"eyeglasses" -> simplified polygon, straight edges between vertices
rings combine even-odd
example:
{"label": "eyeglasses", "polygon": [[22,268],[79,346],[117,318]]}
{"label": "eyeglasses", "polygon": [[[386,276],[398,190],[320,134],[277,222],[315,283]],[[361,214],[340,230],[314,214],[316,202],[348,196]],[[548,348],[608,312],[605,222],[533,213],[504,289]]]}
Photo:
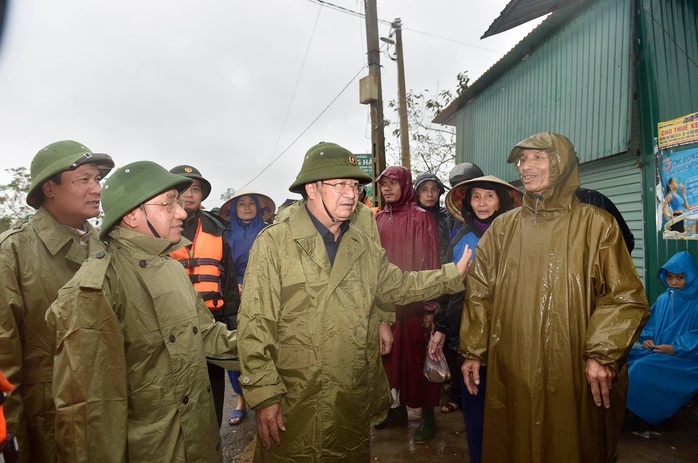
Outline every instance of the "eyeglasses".
{"label": "eyeglasses", "polygon": [[167,208],[167,212],[171,213],[175,213],[179,207],[184,208],[184,200],[172,200],[167,202],[161,203],[144,203],[143,206],[148,205],[158,206],[162,206]]}
{"label": "eyeglasses", "polygon": [[530,165],[534,164],[537,165],[541,165],[547,163],[549,159],[546,153],[537,153],[536,154],[522,155],[517,159],[516,164],[517,168],[518,168],[527,163]]}
{"label": "eyeglasses", "polygon": [[330,186],[334,188],[335,192],[341,194],[345,193],[350,189],[355,192],[353,193],[362,194],[364,190],[364,186],[357,182],[345,182],[329,183],[322,180],[322,184]]}

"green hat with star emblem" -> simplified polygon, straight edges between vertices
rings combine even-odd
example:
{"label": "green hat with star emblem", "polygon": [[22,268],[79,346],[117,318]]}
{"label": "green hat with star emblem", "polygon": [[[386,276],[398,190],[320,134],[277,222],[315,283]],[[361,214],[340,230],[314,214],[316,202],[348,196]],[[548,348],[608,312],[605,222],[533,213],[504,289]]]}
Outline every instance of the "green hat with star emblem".
{"label": "green hat with star emblem", "polygon": [[334,143],[322,142],[309,149],[305,156],[302,167],[295,180],[289,189],[292,192],[301,194],[304,189],[304,185],[310,183],[323,180],[334,179],[355,179],[362,184],[366,184],[371,182],[372,178],[359,167],[356,159],[350,151]]}

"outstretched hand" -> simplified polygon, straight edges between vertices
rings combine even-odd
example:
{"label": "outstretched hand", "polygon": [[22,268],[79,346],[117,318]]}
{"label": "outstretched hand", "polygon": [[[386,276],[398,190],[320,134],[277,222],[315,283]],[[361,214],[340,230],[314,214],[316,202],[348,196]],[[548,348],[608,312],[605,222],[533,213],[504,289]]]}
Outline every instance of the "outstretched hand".
{"label": "outstretched hand", "polygon": [[472,249],[466,244],[463,254],[460,260],[455,264],[458,270],[462,280],[465,281],[465,279],[469,270],[473,253]]}

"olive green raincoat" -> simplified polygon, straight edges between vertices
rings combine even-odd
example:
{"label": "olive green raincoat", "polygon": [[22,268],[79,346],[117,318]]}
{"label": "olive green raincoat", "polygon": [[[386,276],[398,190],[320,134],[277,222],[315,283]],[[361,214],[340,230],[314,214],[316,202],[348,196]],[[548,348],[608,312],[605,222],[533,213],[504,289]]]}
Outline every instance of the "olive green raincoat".
{"label": "olive green raincoat", "polygon": [[60,288],[69,281],[90,253],[104,248],[91,226],[86,224],[89,234],[81,241],[76,233],[59,223],[42,207],[37,212],[29,221],[6,232],[0,238],[0,369],[16,388],[3,406],[9,431],[13,432],[17,437],[21,462],[31,461],[49,463],[56,460],[54,429],[55,411],[51,391],[53,363],[53,333],[47,325],[45,319],[46,311]]}
{"label": "olive green raincoat", "polygon": [[258,444],[255,459],[262,462],[298,461],[319,462],[344,461],[369,461],[369,420],[384,409],[376,410],[374,394],[384,395],[384,391],[374,391],[369,387],[370,367],[380,355],[377,342],[369,340],[378,333],[378,310],[374,302],[404,303],[433,298],[441,294],[457,292],[463,285],[453,263],[435,271],[403,273],[388,261],[383,250],[366,234],[352,225],[342,238],[334,264],[330,265],[324,243],[304,208],[299,208],[295,214],[261,232],[251,250],[239,316],[239,345],[242,371],[241,382],[245,396],[252,408],[280,401],[286,432],[281,434],[281,445],[266,451]]}
{"label": "olive green raincoat", "polygon": [[[375,310],[370,311],[372,318],[368,324],[374,328],[368,329],[366,348],[368,367],[367,384],[371,391],[368,407],[372,414],[371,424],[375,425],[383,419],[393,401],[390,391],[390,386],[385,371],[380,351],[379,322],[386,322],[392,325],[396,318],[394,304],[375,301]],[[380,237],[373,211],[362,203],[358,202],[355,210],[350,219],[350,224],[367,234],[374,243],[380,245]],[[281,222],[298,211],[306,208],[307,200],[300,200],[289,206],[276,216],[275,222]]]}
{"label": "olive green raincoat", "polygon": [[236,332],[227,330],[223,323],[215,323],[207,307],[192,285],[181,264],[169,257],[168,253],[190,242],[184,239],[174,248],[169,241],[144,235],[118,226],[111,231],[107,251],[92,256],[61,291],[47,313],[47,322],[55,329],[57,338],[53,384],[57,414],[56,437],[61,459],[72,462],[103,462],[108,461],[221,462],[219,434],[207,372],[206,357],[236,357]]}
{"label": "olive green raincoat", "polygon": [[[550,185],[541,195],[526,192],[523,206],[498,217],[477,245],[475,260],[467,281],[467,299],[461,327],[461,352],[468,358],[479,359],[487,364],[487,376],[483,444],[483,462],[610,462],[613,458],[624,412],[627,381],[626,355],[649,314],[647,299],[618,227],[611,215],[598,208],[580,203],[574,194],[580,183],[574,149],[566,138],[553,134],[539,134],[526,141],[550,146]],[[619,372],[611,391],[611,408],[607,410],[595,405],[585,374],[586,358],[593,358]]]}

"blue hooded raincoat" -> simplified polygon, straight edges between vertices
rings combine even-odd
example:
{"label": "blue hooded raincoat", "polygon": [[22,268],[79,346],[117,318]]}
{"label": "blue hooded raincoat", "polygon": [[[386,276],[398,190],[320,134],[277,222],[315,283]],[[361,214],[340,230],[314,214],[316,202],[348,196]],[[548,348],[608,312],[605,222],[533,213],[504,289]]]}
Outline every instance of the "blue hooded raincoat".
{"label": "blue hooded raincoat", "polygon": [[666,272],[677,274],[683,273],[686,283],[683,289],[679,290],[668,288],[664,294],[660,295],[651,310],[650,317],[639,338],[638,343],[651,339],[656,345],[669,344],[674,348],[674,355],[656,353],[637,344],[631,351],[628,358],[629,370],[629,384],[627,400],[627,408],[644,420],[652,424],[657,424],[669,418],[674,414],[698,392],[698,275],[691,256],[686,250],[673,256],[659,271],[659,275],[666,286]]}

